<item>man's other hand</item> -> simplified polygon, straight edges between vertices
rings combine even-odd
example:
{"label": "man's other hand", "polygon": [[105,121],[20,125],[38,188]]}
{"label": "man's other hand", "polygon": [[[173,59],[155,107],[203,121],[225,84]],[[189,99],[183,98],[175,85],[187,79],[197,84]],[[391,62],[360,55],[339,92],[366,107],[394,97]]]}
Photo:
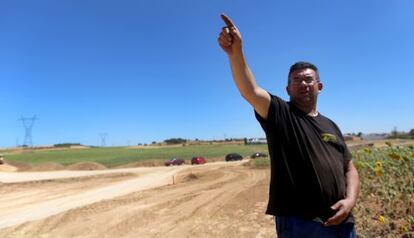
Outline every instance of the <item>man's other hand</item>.
{"label": "man's other hand", "polygon": [[329,218],[324,224],[326,226],[340,225],[349,215],[351,211],[355,204],[355,202],[350,199],[343,199],[341,200],[340,200],[331,207],[332,210],[336,211],[335,215]]}

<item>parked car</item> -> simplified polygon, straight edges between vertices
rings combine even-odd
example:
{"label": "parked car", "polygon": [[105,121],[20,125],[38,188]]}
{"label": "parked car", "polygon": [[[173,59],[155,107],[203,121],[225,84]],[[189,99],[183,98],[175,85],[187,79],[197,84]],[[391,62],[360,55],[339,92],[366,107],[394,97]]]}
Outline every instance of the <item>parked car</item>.
{"label": "parked car", "polygon": [[177,158],[172,158],[172,159],[165,161],[165,166],[168,166],[181,165],[185,163],[184,160]]}
{"label": "parked car", "polygon": [[240,154],[236,153],[229,153],[231,154],[227,154],[225,158],[226,161],[233,161],[242,160],[243,158]]}
{"label": "parked car", "polygon": [[253,159],[263,157],[267,157],[268,155],[264,153],[260,152],[257,152],[253,154],[249,157]]}
{"label": "parked car", "polygon": [[202,164],[206,163],[206,159],[203,157],[194,157],[191,159],[191,163],[192,165],[197,164]]}

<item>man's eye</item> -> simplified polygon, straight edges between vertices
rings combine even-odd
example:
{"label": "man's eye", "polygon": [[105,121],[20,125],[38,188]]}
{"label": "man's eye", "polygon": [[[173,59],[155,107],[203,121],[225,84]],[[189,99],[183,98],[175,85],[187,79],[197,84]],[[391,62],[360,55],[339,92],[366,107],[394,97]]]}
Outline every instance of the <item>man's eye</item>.
{"label": "man's eye", "polygon": [[307,83],[310,82],[314,81],[313,80],[313,78],[311,77],[306,77],[305,80]]}

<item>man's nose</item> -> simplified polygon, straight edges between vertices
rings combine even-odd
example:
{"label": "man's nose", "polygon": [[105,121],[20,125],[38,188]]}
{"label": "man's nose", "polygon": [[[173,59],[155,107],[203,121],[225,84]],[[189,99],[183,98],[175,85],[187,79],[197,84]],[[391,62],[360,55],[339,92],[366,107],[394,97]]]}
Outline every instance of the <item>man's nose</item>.
{"label": "man's nose", "polygon": [[302,88],[309,88],[309,85],[307,84],[305,80],[301,80],[299,86]]}

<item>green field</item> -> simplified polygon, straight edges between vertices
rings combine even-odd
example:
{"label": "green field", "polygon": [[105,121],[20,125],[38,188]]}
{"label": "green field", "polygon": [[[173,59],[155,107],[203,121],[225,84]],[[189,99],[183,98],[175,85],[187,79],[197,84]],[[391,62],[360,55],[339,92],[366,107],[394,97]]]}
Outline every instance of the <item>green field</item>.
{"label": "green field", "polygon": [[235,152],[240,154],[244,157],[249,156],[255,152],[259,151],[267,153],[267,145],[238,145],[215,144],[211,145],[205,145],[170,147],[139,148],[117,147],[93,148],[38,151],[37,150],[27,151],[17,154],[5,154],[6,161],[14,161],[26,163],[33,165],[37,165],[50,162],[56,162],[66,166],[80,162],[90,161],[99,163],[108,167],[112,167],[135,162],[140,162],[148,160],[166,160],[175,157],[181,158],[185,160],[189,160],[195,156],[204,156],[207,160],[210,158],[224,158],[227,153]]}

